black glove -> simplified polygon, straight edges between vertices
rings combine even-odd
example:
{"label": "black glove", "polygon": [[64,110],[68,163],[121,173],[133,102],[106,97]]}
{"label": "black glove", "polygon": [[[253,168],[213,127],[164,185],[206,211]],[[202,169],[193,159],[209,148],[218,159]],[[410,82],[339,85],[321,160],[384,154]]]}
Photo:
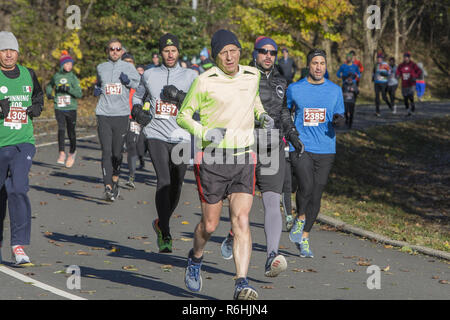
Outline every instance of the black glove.
{"label": "black glove", "polygon": [[333,117],[332,124],[334,128],[340,127],[344,125],[345,124],[345,120],[343,116],[339,114],[334,114]]}
{"label": "black glove", "polygon": [[56,88],[56,92],[63,93],[68,93],[70,89],[70,86],[67,84],[59,84]]}
{"label": "black glove", "polygon": [[38,105],[34,105],[27,107],[26,111],[29,117],[33,118],[35,117],[39,117],[42,111],[42,106]]}
{"label": "black glove", "polygon": [[289,141],[295,149],[295,153],[296,151],[299,157],[304,151],[304,145],[300,139],[299,140],[299,135],[298,131],[294,128],[292,128],[287,136],[287,137]]}
{"label": "black glove", "polygon": [[227,130],[226,128],[215,128],[208,130],[205,135],[205,140],[212,142],[214,144],[218,144],[223,140]]}
{"label": "black glove", "polygon": [[131,82],[129,78],[126,74],[122,72],[119,77],[119,79],[123,85],[129,85],[130,81]]}
{"label": "black glove", "polygon": [[54,98],[55,97],[50,94],[47,94],[47,99],[49,100],[53,100]]}
{"label": "black glove", "polygon": [[8,98],[7,98],[0,100],[0,118],[5,119],[3,118],[7,118],[8,115],[10,110],[10,103]]}
{"label": "black glove", "polygon": [[134,104],[131,113],[132,118],[139,124],[145,127],[146,126],[151,122],[152,118],[149,111],[145,110],[142,109],[144,108],[140,105],[138,104]]}
{"label": "black glove", "polygon": [[99,87],[95,86],[94,89],[94,96],[97,97],[101,95],[102,94],[102,90],[101,87]]}
{"label": "black glove", "polygon": [[162,96],[163,100],[176,104],[178,109],[180,109],[181,105],[184,100],[186,93],[178,89],[173,85],[167,85],[163,87]]}

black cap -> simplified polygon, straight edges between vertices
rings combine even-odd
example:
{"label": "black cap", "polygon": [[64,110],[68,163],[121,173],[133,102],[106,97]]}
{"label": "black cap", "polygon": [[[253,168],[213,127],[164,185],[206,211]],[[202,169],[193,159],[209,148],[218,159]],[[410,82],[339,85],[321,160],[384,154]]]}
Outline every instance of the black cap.
{"label": "black cap", "polygon": [[214,34],[211,40],[211,54],[214,60],[215,60],[218,54],[226,45],[233,44],[237,46],[237,47],[241,49],[242,47],[235,34],[230,31],[222,29],[214,33]]}
{"label": "black cap", "polygon": [[176,36],[169,33],[168,33],[164,35],[159,39],[159,51],[162,52],[165,47],[170,46],[175,46],[179,51],[179,41],[177,37]]}
{"label": "black cap", "polygon": [[135,61],[134,57],[131,53],[127,53],[127,52],[123,54],[121,59],[123,60],[128,59],[133,59],[131,60]]}

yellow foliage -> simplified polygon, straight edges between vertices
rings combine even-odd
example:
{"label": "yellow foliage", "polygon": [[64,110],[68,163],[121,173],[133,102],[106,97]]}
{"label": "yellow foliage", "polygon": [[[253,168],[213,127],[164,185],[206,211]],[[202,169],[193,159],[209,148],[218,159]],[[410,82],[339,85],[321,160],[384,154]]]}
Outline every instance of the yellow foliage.
{"label": "yellow foliage", "polygon": [[[56,49],[51,52],[53,53],[51,53],[53,57],[59,60],[61,56],[61,51],[64,50],[68,50],[72,57],[78,59],[76,60],[80,60],[84,57],[80,48],[80,40],[77,31],[74,31],[69,34],[63,38],[62,42],[57,45]],[[75,68],[74,68],[76,72],[80,72]]]}
{"label": "yellow foliage", "polygon": [[96,80],[96,76],[94,74],[93,76],[85,77],[87,78],[82,78],[80,81],[80,85],[82,89],[86,89],[93,86],[95,84]]}

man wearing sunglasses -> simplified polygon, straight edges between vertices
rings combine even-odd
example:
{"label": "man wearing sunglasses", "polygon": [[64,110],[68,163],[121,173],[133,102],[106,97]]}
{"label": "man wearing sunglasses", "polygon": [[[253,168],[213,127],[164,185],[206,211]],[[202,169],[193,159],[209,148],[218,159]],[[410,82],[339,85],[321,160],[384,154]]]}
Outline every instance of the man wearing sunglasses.
{"label": "man wearing sunglasses", "polygon": [[[171,157],[172,151],[180,142],[184,145],[189,144],[188,148],[182,150],[190,150],[190,137],[186,131],[180,128],[176,121],[177,114],[186,93],[197,75],[194,70],[181,67],[179,63],[179,39],[174,35],[168,33],[159,38],[159,47],[163,63],[159,66],[145,71],[140,85],[133,98],[133,106],[132,115],[138,123],[144,126],[143,131],[147,139],[148,150],[157,176],[157,185],[155,197],[155,202],[158,218],[153,221],[152,225],[157,236],[157,243],[160,253],[172,253],[172,239],[169,224],[170,219],[178,204],[184,178],[187,168],[187,163],[175,163]],[[149,94],[151,107],[147,111],[143,106],[146,90]]]}
{"label": "man wearing sunglasses", "polygon": [[94,91],[94,96],[99,96],[99,100],[96,108],[96,113],[98,124],[98,135],[102,150],[102,168],[103,180],[105,188],[105,199],[108,201],[113,201],[117,199],[119,195],[119,182],[120,168],[122,161],[122,147],[128,128],[128,124],[130,112],[129,101],[129,93],[131,88],[136,89],[138,86],[141,78],[139,74],[132,64],[126,62],[120,59],[124,53],[124,49],[121,42],[116,39],[111,39],[106,47],[106,51],[108,55],[108,61],[97,65],[97,81]]}
{"label": "man wearing sunglasses", "polygon": [[[290,113],[286,106],[285,91],[287,87],[287,82],[275,66],[278,47],[273,39],[261,36],[255,42],[251,65],[256,67],[259,71],[261,76],[259,87],[259,93],[264,109],[274,120],[275,124],[274,129],[278,130],[278,141],[271,142],[267,148],[262,144],[258,144],[258,162],[256,168],[256,184],[261,191],[265,217],[264,227],[267,245],[267,258],[265,268],[265,277],[276,277],[287,268],[286,260],[278,251],[282,228],[282,221],[280,209],[280,203],[284,180],[286,163],[283,138],[285,135],[300,155],[303,151],[303,145],[299,138],[299,134],[296,129],[291,118]],[[223,258],[232,259],[233,236],[231,231],[221,246]],[[259,161],[262,157],[266,156],[266,152],[278,158],[278,161],[263,162]],[[261,143],[264,139],[258,134]],[[259,133],[264,134],[265,130]],[[266,139],[270,139],[271,134]],[[276,166],[274,162],[279,162]]]}

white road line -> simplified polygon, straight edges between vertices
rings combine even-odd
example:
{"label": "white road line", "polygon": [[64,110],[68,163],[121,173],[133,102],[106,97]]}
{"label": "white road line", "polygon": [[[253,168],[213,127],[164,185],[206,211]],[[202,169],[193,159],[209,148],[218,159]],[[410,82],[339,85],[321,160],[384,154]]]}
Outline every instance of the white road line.
{"label": "white road line", "polygon": [[87,299],[68,293],[64,291],[45,284],[34,279],[17,272],[6,267],[7,266],[0,265],[0,272],[2,272],[13,277],[26,283],[37,287],[50,292],[59,296],[72,300],[87,300]]}
{"label": "white road line", "polygon": [[[48,146],[53,145],[59,143],[56,141],[54,142],[52,142],[40,144],[35,146],[36,148]],[[85,136],[77,138],[77,140],[90,138],[97,137],[97,135],[95,134],[93,135]]]}

